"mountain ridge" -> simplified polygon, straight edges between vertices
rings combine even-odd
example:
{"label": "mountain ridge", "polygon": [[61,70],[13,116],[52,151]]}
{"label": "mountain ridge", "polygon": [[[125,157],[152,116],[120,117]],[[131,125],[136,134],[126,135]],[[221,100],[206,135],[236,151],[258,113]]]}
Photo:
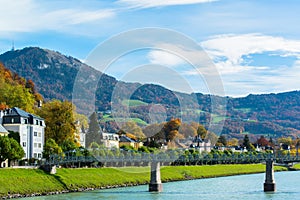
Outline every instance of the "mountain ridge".
{"label": "mountain ridge", "polygon": [[[122,82],[113,77],[103,73],[83,63],[79,60],[70,56],[66,56],[56,51],[34,47],[26,47],[24,49],[6,52],[0,55],[0,61],[10,70],[22,76],[35,82],[37,91],[43,95],[45,99],[52,99],[71,100],[73,89],[75,79],[79,69],[84,69],[86,73],[79,84],[83,86],[83,90],[85,96],[95,95],[95,103],[96,111],[107,111],[112,109],[113,102],[118,109],[118,117],[122,117],[122,112],[127,111],[133,116],[140,118],[148,123],[152,122],[148,113],[152,109],[151,105],[158,104],[163,105],[168,119],[175,117],[180,117],[190,121],[196,121],[205,125],[223,123],[225,124],[222,133],[227,134],[253,133],[257,134],[282,135],[290,135],[294,137],[298,136],[300,132],[300,97],[300,91],[293,91],[280,93],[260,94],[250,94],[244,97],[222,97],[208,94],[196,93],[189,94],[180,92],[175,92],[159,85]],[[122,103],[125,98],[144,102],[147,104],[134,107],[127,108]],[[223,102],[227,102],[226,108],[218,108],[212,111],[212,96],[217,104]],[[88,108],[92,108],[91,104],[87,103],[78,108],[83,111]],[[97,85],[96,94],[94,94],[92,89],[93,85]],[[117,86],[120,93],[113,92]],[[227,114],[223,114],[225,110]]]}

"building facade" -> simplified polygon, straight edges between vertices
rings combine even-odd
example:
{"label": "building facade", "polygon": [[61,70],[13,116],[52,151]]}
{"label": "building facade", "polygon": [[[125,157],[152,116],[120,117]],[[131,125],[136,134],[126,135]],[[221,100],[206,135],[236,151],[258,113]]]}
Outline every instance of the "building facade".
{"label": "building facade", "polygon": [[44,119],[38,116],[31,114],[20,109],[16,107],[12,108],[1,111],[1,121],[3,126],[6,130],[11,131],[18,132],[20,136],[20,144],[24,150],[25,154],[24,159],[29,159],[33,158],[38,159],[42,159],[42,155],[45,135],[44,130],[46,128]]}
{"label": "building facade", "polygon": [[[0,137],[5,136],[7,136],[8,135],[8,131],[0,124]],[[8,160],[5,161],[1,163],[0,164],[1,169],[2,168],[8,166]]]}
{"label": "building facade", "polygon": [[101,144],[105,146],[104,147],[111,149],[112,148],[119,148],[119,135],[114,133],[103,133],[105,132],[101,133]]}

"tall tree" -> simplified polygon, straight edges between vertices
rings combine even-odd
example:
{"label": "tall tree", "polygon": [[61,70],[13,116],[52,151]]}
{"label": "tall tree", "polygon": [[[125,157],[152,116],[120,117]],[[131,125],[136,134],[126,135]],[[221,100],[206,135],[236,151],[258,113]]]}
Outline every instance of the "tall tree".
{"label": "tall tree", "polygon": [[45,119],[45,123],[47,124],[45,131],[45,139],[46,141],[51,138],[52,139],[59,145],[61,145],[65,140],[69,140],[74,142],[75,144],[76,142],[75,134],[76,132],[76,128],[74,123],[75,121],[74,115],[75,109],[75,107],[71,102],[67,101],[52,100],[52,101],[45,103],[43,107],[39,110],[38,109],[38,114]]}
{"label": "tall tree", "polygon": [[246,149],[249,151],[251,151],[255,150],[254,146],[252,145],[248,136],[249,135],[245,135],[244,139],[243,140],[243,146],[247,148]]}
{"label": "tall tree", "polygon": [[86,135],[86,147],[90,146],[91,143],[95,142],[99,144],[101,143],[100,132],[100,127],[98,121],[97,114],[94,112],[89,118],[89,127],[88,131]]}
{"label": "tall tree", "polygon": [[205,139],[207,135],[207,131],[204,126],[200,125],[199,125],[197,129],[197,135],[200,136],[200,137],[203,141]]}

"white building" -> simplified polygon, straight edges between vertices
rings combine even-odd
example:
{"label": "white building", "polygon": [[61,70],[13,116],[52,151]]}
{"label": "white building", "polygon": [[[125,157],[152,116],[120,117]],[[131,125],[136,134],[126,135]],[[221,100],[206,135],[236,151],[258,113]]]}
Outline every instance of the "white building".
{"label": "white building", "polygon": [[6,130],[11,131],[18,132],[20,136],[20,144],[23,148],[25,153],[24,159],[28,159],[32,158],[41,159],[43,150],[44,142],[45,135],[44,134],[45,124],[44,119],[40,117],[26,112],[16,107],[13,108],[4,110],[2,110],[0,116],[2,124]]}
{"label": "white building", "polygon": [[114,133],[101,133],[101,144],[102,144],[107,148],[119,148],[119,135]]}
{"label": "white building", "polygon": [[[5,136],[9,135],[8,134],[8,132],[1,124],[0,122],[0,137]],[[7,167],[8,165],[8,160],[5,161],[1,163],[0,164],[1,169],[3,167]]]}

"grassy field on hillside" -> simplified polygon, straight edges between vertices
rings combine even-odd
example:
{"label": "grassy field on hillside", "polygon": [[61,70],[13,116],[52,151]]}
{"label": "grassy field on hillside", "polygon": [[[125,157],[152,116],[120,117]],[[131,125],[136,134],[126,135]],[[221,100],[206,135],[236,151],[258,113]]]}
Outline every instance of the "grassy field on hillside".
{"label": "grassy field on hillside", "polygon": [[[6,196],[9,194],[24,194],[41,193],[41,194],[53,191],[73,190],[91,188],[101,188],[109,186],[122,186],[144,184],[150,183],[150,167],[127,167],[125,168],[99,168],[61,169],[57,169],[57,174],[53,175],[50,175],[38,169],[0,169],[0,196]],[[216,165],[194,166],[167,166],[161,168],[161,174],[163,183],[164,182],[200,178],[206,178],[232,175],[256,173],[260,173],[265,171],[265,165],[261,164],[246,164],[244,165]],[[285,167],[275,166],[276,171],[288,170]]]}

